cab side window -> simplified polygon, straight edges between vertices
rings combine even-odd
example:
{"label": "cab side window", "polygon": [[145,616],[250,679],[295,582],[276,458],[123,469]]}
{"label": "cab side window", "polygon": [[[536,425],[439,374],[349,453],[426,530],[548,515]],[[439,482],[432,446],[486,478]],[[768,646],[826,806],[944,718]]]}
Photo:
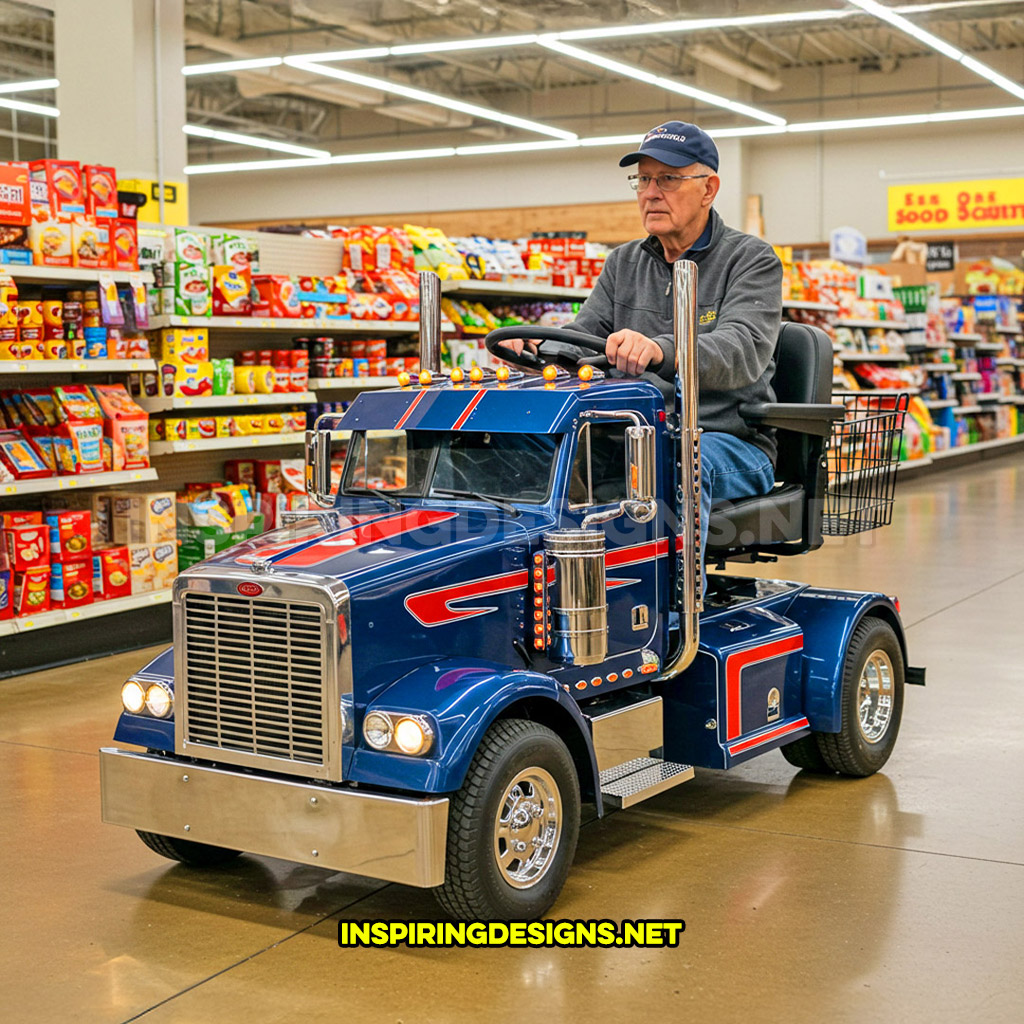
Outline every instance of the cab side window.
{"label": "cab side window", "polygon": [[570,478],[569,508],[581,508],[593,505],[605,505],[620,502],[626,498],[625,432],[626,424],[620,422],[586,423],[580,432]]}

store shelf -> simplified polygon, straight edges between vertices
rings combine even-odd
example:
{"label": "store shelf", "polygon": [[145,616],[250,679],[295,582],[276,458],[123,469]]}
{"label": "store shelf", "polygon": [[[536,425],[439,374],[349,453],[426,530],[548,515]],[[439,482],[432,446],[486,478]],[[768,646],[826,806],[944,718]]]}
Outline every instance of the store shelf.
{"label": "store shelf", "polygon": [[0,483],[0,496],[7,496],[34,493],[58,492],[120,485],[157,480],[157,470],[150,468],[125,471],[84,474],[73,476],[51,477]]}
{"label": "store shelf", "polygon": [[974,397],[978,403],[991,403],[995,402],[998,403],[1004,397],[998,393],[984,393],[982,394],[976,394]]}
{"label": "store shelf", "polygon": [[520,281],[511,282],[484,280],[473,281],[459,280],[448,280],[441,283],[441,293],[458,297],[478,297],[487,295],[514,298],[545,298],[586,299],[593,290],[588,288],[576,288]]}
{"label": "store shelf", "polygon": [[951,375],[951,380],[956,381],[974,381],[981,380],[981,377],[980,373],[958,372]]}
{"label": "store shelf", "polygon": [[954,408],[953,411],[955,415],[961,415],[980,414],[986,412],[994,412],[994,409],[985,409],[979,405],[970,405],[966,406],[959,406]]}
{"label": "store shelf", "polygon": [[939,399],[935,400],[924,400],[923,403],[927,408],[936,410],[939,409],[953,408],[958,405],[958,401],[955,399]]}
{"label": "store shelf", "polygon": [[950,333],[946,336],[951,342],[970,343],[981,342],[985,340],[981,334],[971,333]]}
{"label": "store shelf", "polygon": [[153,371],[158,367],[154,359],[39,359],[20,361],[0,361],[0,376],[11,374],[57,374],[80,373],[102,373],[140,371]]}
{"label": "store shelf", "polygon": [[106,616],[135,609],[170,603],[172,599],[172,589],[165,589],[148,593],[122,598],[96,602],[73,609],[60,609],[39,614],[0,622],[0,636],[22,633],[98,617]]}
{"label": "store shelf", "polygon": [[385,388],[398,386],[398,377],[371,377],[365,378],[339,377],[331,378],[313,378],[308,381],[310,389],[318,392],[324,390],[364,390]]}
{"label": "store shelf", "polygon": [[862,319],[838,319],[833,322],[833,326],[838,327],[863,328],[879,328],[890,329],[900,331],[920,330],[923,328],[917,328],[913,327],[904,321],[881,321]]}
{"label": "store shelf", "polygon": [[243,395],[237,394],[193,397],[155,398],[137,397],[133,400],[142,408],[151,413],[177,410],[200,409],[235,408],[258,406],[272,406],[314,403],[317,396],[311,391],[304,392]]}
{"label": "store shelf", "polygon": [[258,434],[201,439],[150,442],[150,453],[151,457],[192,452],[258,447],[283,446],[303,444],[306,436],[302,431],[276,434]]}
{"label": "store shelf", "polygon": [[916,344],[907,340],[905,347],[908,352],[929,351],[936,351],[951,350],[955,348],[954,343],[936,343]]}
{"label": "store shelf", "polygon": [[27,266],[4,264],[0,268],[0,273],[11,276],[16,281],[50,283],[98,282],[101,274],[110,276],[118,283],[129,283],[131,275],[139,275],[144,284],[153,284],[153,274],[148,271],[127,271],[103,269],[91,269],[66,267]]}
{"label": "store shelf", "polygon": [[995,360],[997,366],[1009,367],[1014,368],[1024,365],[1024,359],[1021,359],[1013,357],[1000,357]]}
{"label": "store shelf", "polygon": [[995,331],[999,333],[1004,333],[1014,335],[1024,334],[1024,324],[1019,324],[1015,326],[995,325]]}
{"label": "store shelf", "polygon": [[787,300],[783,299],[782,305],[783,309],[792,309],[815,310],[826,312],[838,312],[839,307],[835,304],[811,302],[798,300]]}
{"label": "store shelf", "polygon": [[996,342],[979,342],[972,346],[977,353],[1000,353],[1004,351],[1005,346]]}
{"label": "store shelf", "polygon": [[866,362],[889,363],[904,363],[908,361],[907,354],[858,352],[847,350],[840,350],[837,357],[844,362]]}
{"label": "store shelf", "polygon": [[923,364],[915,364],[920,368],[932,373],[941,372],[955,372],[957,368],[955,363],[927,363]]}
{"label": "store shelf", "polygon": [[[158,316],[150,318],[150,329],[173,327],[213,328],[238,331],[285,332],[297,335],[305,335],[312,332],[390,334],[407,334],[418,333],[419,321],[405,321],[295,318],[229,317],[222,316],[192,317],[175,316]],[[442,322],[442,329],[453,330],[452,324]]]}
{"label": "store shelf", "polygon": [[999,396],[999,404],[1005,404],[1024,405],[1024,396],[1018,395],[1011,395],[1007,396]]}
{"label": "store shelf", "polygon": [[974,453],[1015,446],[1024,444],[1024,433],[1005,438],[999,438],[956,447],[933,453],[931,457],[934,463],[942,463],[956,460]]}

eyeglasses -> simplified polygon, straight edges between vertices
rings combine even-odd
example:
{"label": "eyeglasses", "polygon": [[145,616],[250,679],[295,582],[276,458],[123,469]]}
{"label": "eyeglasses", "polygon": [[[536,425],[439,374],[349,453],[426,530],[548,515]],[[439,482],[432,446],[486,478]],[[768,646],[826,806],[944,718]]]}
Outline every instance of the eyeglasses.
{"label": "eyeglasses", "polygon": [[627,180],[631,188],[635,191],[645,191],[652,182],[656,183],[659,190],[663,192],[672,192],[679,189],[683,181],[687,180],[709,178],[710,174],[685,175],[663,174],[655,177],[643,175],[629,175]]}

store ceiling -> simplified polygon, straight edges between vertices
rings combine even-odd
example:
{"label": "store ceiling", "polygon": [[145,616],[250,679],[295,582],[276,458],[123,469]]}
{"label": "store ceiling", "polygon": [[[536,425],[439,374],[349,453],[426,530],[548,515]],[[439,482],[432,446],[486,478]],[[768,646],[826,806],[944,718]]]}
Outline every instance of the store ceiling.
{"label": "store ceiling", "polygon": [[[826,10],[844,14],[832,20],[717,27],[569,41],[587,52],[735,101],[789,121],[1005,106],[1022,102],[912,37],[842,0],[698,0],[540,0],[536,2],[445,0],[295,0],[269,3],[246,0],[186,0],[187,64],[454,40],[648,24],[682,19],[723,18]],[[529,119],[583,137],[636,133],[672,116],[724,129],[760,123],[745,114],[680,95],[534,43],[489,48],[399,55],[328,63],[350,76],[345,82],[289,65],[188,77],[187,88],[189,122],[314,147],[336,154],[539,139],[535,132],[396,95],[350,75],[369,76]],[[908,19],[1017,82],[1024,78],[1024,2],[924,3],[919,0],[898,6]],[[272,154],[206,139],[190,140],[190,163],[258,159]]]}

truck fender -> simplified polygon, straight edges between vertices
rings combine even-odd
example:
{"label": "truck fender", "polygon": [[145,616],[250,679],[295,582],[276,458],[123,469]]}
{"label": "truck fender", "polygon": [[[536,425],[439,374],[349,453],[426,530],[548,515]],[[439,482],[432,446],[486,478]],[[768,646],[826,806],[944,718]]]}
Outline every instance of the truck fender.
{"label": "truck fender", "polygon": [[[114,734],[114,741],[138,745],[153,750],[161,750],[173,753],[175,748],[174,739],[174,718],[157,719],[146,715],[134,715],[122,710]],[[174,647],[169,647],[158,655],[145,666],[132,674],[129,678],[134,679],[144,686],[157,682],[166,686],[173,696],[174,690]]]}
{"label": "truck fender", "polygon": [[577,767],[582,799],[595,801],[602,815],[598,769],[589,726],[575,701],[548,675],[477,659],[451,658],[417,668],[391,685],[366,709],[427,715],[436,727],[435,749],[425,758],[369,750],[363,744],[356,747],[348,777],[359,783],[434,793],[454,792],[461,787],[472,759],[486,730],[498,717],[525,717],[551,727],[567,745]]}
{"label": "truck fender", "polygon": [[786,613],[787,617],[798,623],[803,631],[802,678],[804,709],[812,731],[835,733],[841,729],[841,688],[844,657],[852,634],[863,617],[870,615],[883,619],[893,627],[899,641],[905,667],[907,663],[906,639],[900,616],[892,599],[883,594],[843,591],[821,588],[807,588],[797,595]]}

